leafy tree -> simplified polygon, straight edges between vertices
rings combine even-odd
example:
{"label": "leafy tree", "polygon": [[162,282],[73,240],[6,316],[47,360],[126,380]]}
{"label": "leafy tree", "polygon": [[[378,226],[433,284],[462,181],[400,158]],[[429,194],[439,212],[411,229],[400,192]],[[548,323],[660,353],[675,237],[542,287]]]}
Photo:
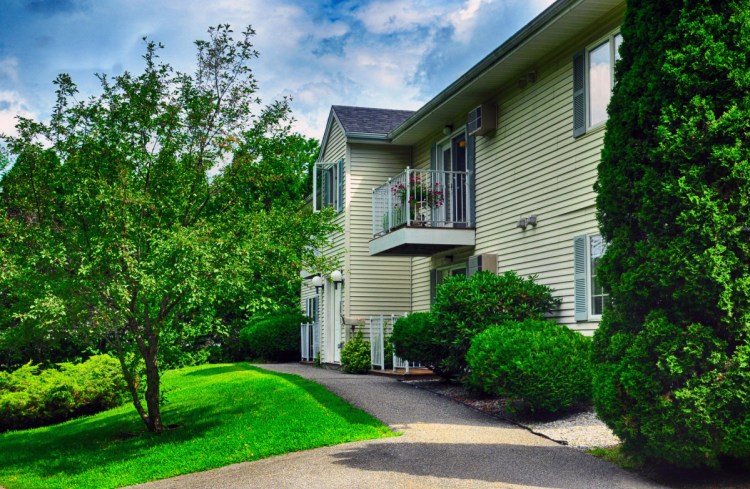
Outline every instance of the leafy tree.
{"label": "leafy tree", "polygon": [[598,413],[625,442],[625,447],[635,453],[685,466],[716,465],[723,456],[750,459],[750,233],[750,129],[750,2],[743,0],[716,2],[705,0],[675,1],[629,0],[622,31],[622,43],[596,189],[599,226],[609,244],[598,273],[611,292],[612,308],[605,313],[594,341],[594,395]]}
{"label": "leafy tree", "polygon": [[[160,409],[160,374],[165,350],[173,352],[222,327],[221,308],[231,302],[248,310],[272,309],[278,290],[287,290],[298,283],[298,269],[314,260],[312,246],[321,246],[333,228],[330,213],[311,213],[297,193],[306,177],[304,167],[291,172],[277,169],[315,151],[311,143],[290,133],[290,110],[286,99],[262,107],[255,94],[257,86],[248,63],[258,55],[251,44],[252,29],[248,28],[236,42],[228,25],[209,29],[209,40],[197,41],[197,71],[192,75],[175,72],[157,56],[161,46],[147,42],[144,72],[109,78],[100,74],[102,94],[77,102],[76,87],[67,74],[57,77],[57,103],[49,124],[20,118],[17,137],[4,137],[14,161],[0,182],[0,236],[1,242],[0,295],[13,326],[32,327],[49,334],[66,334],[92,342],[102,340],[117,354],[134,405],[150,432],[164,430]],[[295,182],[282,197],[273,194],[291,178]],[[140,396],[145,374],[145,407]]]}

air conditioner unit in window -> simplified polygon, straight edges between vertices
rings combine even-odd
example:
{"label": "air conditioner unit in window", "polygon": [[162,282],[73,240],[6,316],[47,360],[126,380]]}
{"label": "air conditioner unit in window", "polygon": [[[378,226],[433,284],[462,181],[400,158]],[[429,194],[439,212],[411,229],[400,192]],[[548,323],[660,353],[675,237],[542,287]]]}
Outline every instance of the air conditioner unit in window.
{"label": "air conditioner unit in window", "polygon": [[490,271],[496,274],[497,272],[497,254],[482,254],[469,257],[467,265],[467,276],[469,277],[479,271]]}
{"label": "air conditioner unit in window", "polygon": [[497,116],[496,105],[487,103],[489,104],[481,104],[469,112],[467,124],[469,135],[483,135],[492,130],[496,129],[497,125]]}

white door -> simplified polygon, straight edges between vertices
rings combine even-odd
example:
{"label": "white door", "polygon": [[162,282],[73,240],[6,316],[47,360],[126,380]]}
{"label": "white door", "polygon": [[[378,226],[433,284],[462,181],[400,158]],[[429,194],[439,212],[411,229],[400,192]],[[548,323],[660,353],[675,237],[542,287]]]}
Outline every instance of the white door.
{"label": "white door", "polygon": [[343,284],[338,284],[335,289],[333,296],[334,296],[334,315],[333,319],[334,325],[334,330],[333,332],[335,340],[334,358],[334,362],[340,363],[341,359],[341,349],[339,345],[342,343],[342,316],[341,312]]}
{"label": "white door", "polygon": [[333,282],[327,281],[326,286],[325,301],[326,305],[325,324],[325,361],[339,363],[341,359],[341,351],[339,346],[342,341],[342,323],[341,312],[343,285],[340,283],[335,286]]}

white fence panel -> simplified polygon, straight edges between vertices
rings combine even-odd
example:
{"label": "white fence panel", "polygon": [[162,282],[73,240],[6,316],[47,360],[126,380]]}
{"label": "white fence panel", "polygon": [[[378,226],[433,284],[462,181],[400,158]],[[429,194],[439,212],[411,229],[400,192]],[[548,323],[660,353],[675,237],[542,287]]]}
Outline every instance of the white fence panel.
{"label": "white fence panel", "polygon": [[[386,369],[385,354],[385,338],[392,333],[395,322],[403,316],[392,314],[390,315],[370,316],[370,323],[371,362],[374,367],[379,367],[381,371]],[[394,352],[392,359],[393,370],[404,368],[408,375],[410,367],[421,367],[421,364],[411,362],[400,358]]]}
{"label": "white fence panel", "polygon": [[319,323],[301,323],[300,326],[301,356],[301,361],[314,361],[318,354],[320,345],[320,328]]}

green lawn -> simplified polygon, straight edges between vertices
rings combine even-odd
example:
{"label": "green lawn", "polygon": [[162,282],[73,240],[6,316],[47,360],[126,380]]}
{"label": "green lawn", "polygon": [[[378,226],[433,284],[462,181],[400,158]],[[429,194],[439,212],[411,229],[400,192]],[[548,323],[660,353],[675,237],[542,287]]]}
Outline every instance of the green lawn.
{"label": "green lawn", "polygon": [[163,378],[164,393],[163,418],[165,423],[180,426],[159,436],[143,433],[143,426],[132,406],[125,406],[92,416],[77,419],[55,426],[0,434],[0,485],[9,488],[112,488],[159,479],[300,450],[358,440],[394,436],[387,427],[364,412],[353,407],[319,385],[292,375],[276,374],[239,363],[195,367],[166,372]]}

